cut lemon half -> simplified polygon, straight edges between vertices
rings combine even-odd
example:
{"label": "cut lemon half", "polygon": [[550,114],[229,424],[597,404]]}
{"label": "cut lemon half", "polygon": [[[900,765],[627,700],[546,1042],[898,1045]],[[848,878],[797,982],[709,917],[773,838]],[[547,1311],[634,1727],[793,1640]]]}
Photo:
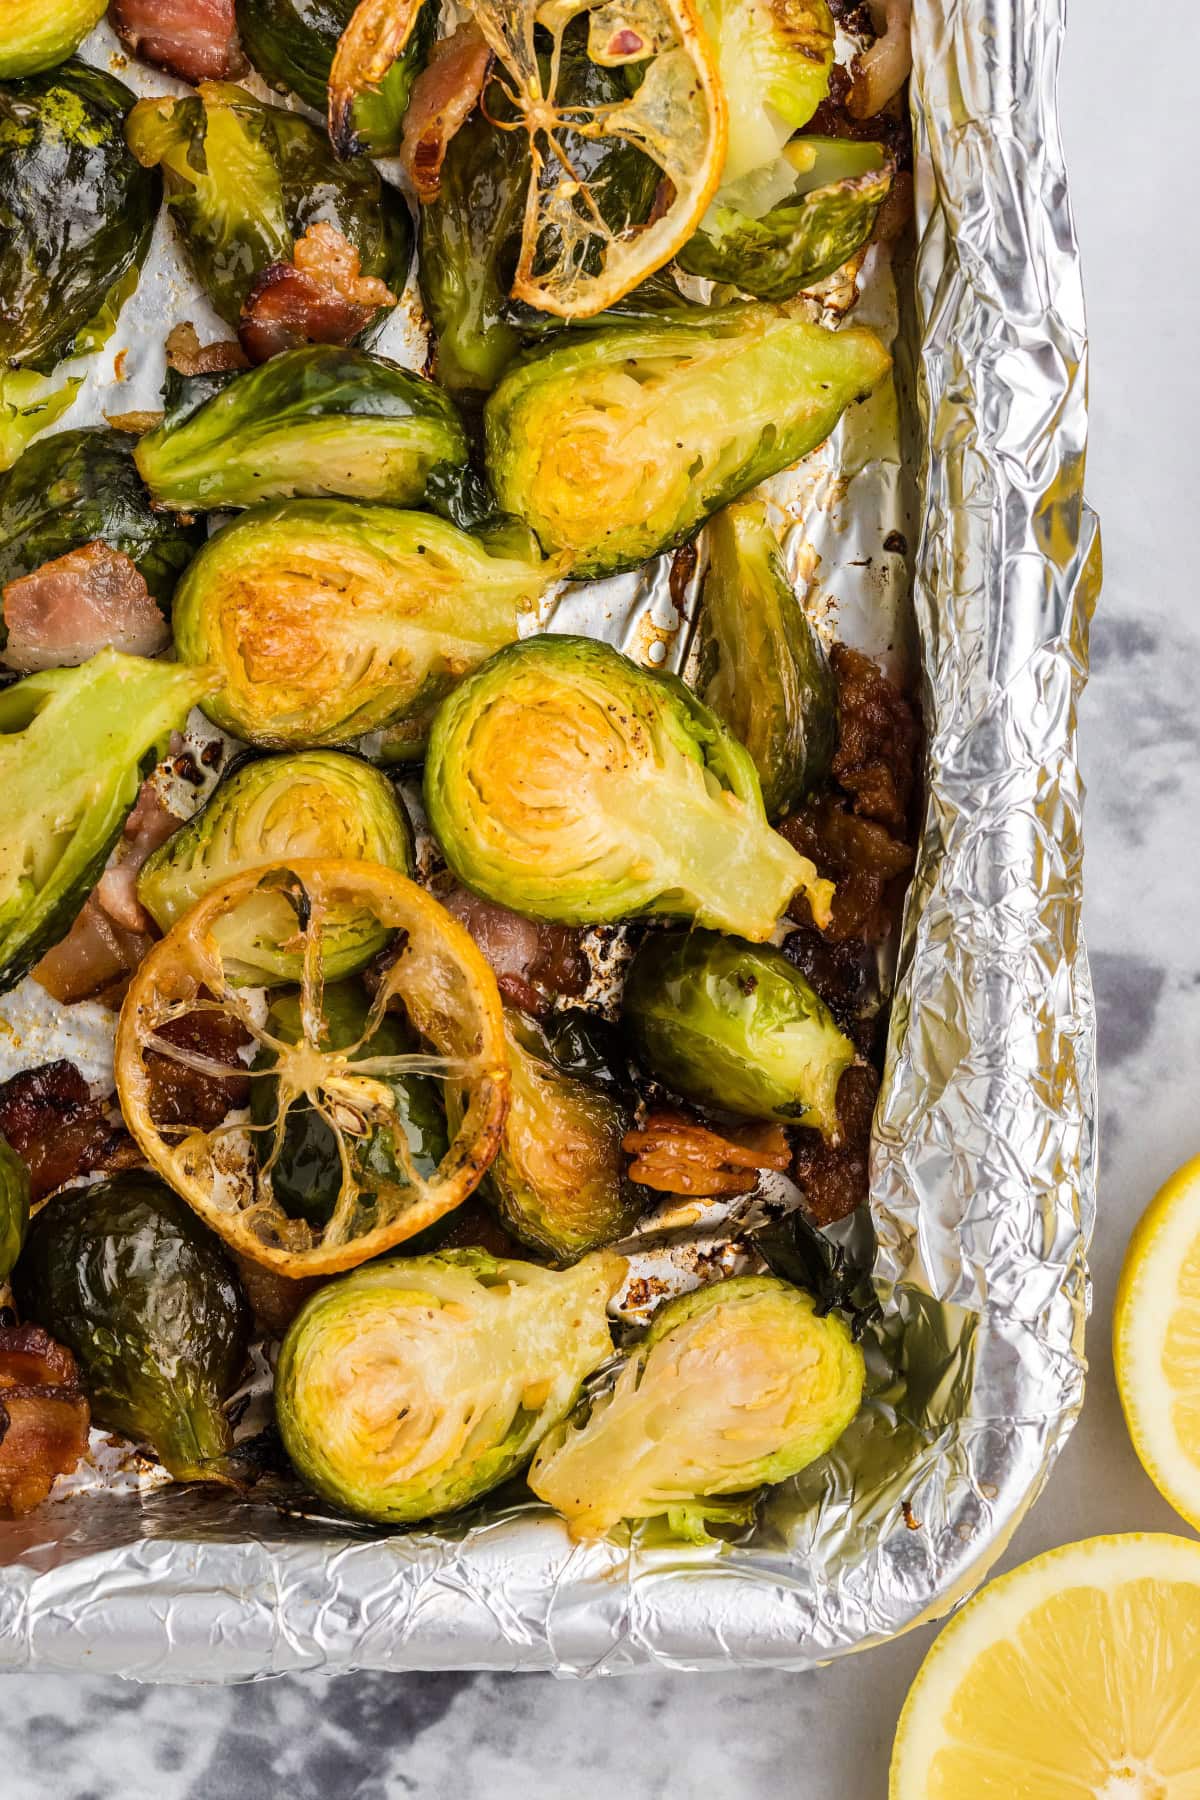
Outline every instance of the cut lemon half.
{"label": "cut lemon half", "polygon": [[[118,1025],[115,1053],[117,1089],[126,1123],[150,1163],[233,1250],[288,1277],[333,1274],[386,1251],[438,1220],[470,1195],[496,1154],[508,1104],[509,1078],[501,1002],[494,975],[465,929],[426,891],[396,872],[371,863],[334,859],[300,859],[245,872],[222,884],[190,910],[145,957],[128,990]],[[234,983],[225,960],[241,939],[227,924],[249,897],[265,890],[289,901],[296,927],[285,948],[301,957],[298,1040],[290,1042],[269,1031],[253,991]],[[332,1050],[323,1001],[322,923],[348,910],[369,912],[394,938],[358,1042]],[[295,1106],[312,1107],[334,1138],[341,1174],[336,1201],[324,1223],[293,1216],[273,1191],[271,1175],[284,1146],[288,1117]],[[393,1084],[416,1075],[454,1082],[457,1130],[438,1166],[424,1175],[413,1160]],[[271,1080],[276,1100],[265,1123],[243,1108],[212,1119],[213,1087],[233,1074],[245,1081]],[[398,1005],[425,1047],[403,1054],[372,1054],[369,1048],[388,1009]],[[256,1050],[253,1068],[217,1059],[205,1049],[206,1031]],[[193,1091],[179,1070],[200,1078]]]}
{"label": "cut lemon half", "polygon": [[1119,1280],[1113,1325],[1113,1346],[1116,1377],[1130,1435],[1142,1466],[1168,1502],[1194,1527],[1200,1530],[1200,1160],[1200,1156],[1183,1165],[1161,1188],[1140,1221],[1130,1241]]}
{"label": "cut lemon half", "polygon": [[1166,1535],[1134,1534],[1093,1539],[1048,1552],[987,1586],[944,1630],[925,1659],[900,1716],[891,1765],[890,1800],[1196,1800],[1200,1793],[1200,1544]]}

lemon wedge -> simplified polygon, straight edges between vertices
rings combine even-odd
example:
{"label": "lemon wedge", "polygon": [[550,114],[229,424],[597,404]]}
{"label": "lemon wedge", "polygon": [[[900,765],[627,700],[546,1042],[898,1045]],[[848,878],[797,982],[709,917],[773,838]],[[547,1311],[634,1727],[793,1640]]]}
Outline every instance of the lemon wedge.
{"label": "lemon wedge", "polygon": [[945,1628],[922,1665],[900,1717],[891,1764],[890,1800],[1195,1800],[1200,1794],[1200,1544],[1167,1535],[1133,1534],[1095,1538],[1045,1553],[988,1586]]}

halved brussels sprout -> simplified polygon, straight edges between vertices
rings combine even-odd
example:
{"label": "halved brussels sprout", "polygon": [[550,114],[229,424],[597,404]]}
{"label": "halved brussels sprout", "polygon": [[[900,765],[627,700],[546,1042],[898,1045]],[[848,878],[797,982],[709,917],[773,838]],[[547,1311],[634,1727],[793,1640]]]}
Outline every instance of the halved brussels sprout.
{"label": "halved brussels sprout", "polygon": [[31,447],[0,481],[0,587],[89,542],[99,540],[124,553],[136,564],[152,594],[163,603],[169,601],[179,576],[204,535],[201,526],[184,527],[172,513],[154,509],[135,467],[133,441],[127,434],[103,427],[59,432]]}
{"label": "halved brussels sprout", "polygon": [[672,1300],[657,1314],[645,1339],[630,1353],[611,1389],[594,1400],[582,1418],[567,1422],[543,1439],[528,1477],[531,1489],[564,1516],[575,1538],[601,1537],[620,1522],[666,1515],[674,1532],[687,1537],[703,1537],[705,1516],[721,1516],[723,1509],[706,1506],[706,1498],[739,1493],[792,1477],[830,1449],[860,1408],[865,1376],[864,1356],[838,1315],[817,1316],[813,1297],[771,1276],[746,1276],[718,1282]]}
{"label": "halved brussels sprout", "polygon": [[511,533],[483,542],[430,515],[344,501],[295,501],[253,509],[208,540],[178,587],[173,614],[176,648],[182,660],[219,667],[226,684],[205,706],[216,723],[251,743],[283,747],[334,744],[425,712],[465,672],[517,635],[519,613],[534,603],[558,570],[538,559],[528,542]]}
{"label": "halved brussels sprout", "polygon": [[[286,1123],[271,1172],[272,1193],[287,1214],[321,1228],[333,1217],[343,1177],[337,1136],[306,1095],[296,1096],[286,1110]],[[428,1180],[446,1155],[449,1143],[446,1120],[437,1083],[426,1076],[412,1073],[383,1077],[394,1101],[387,1124],[374,1125],[363,1163],[365,1194],[372,1169],[393,1182],[401,1177],[393,1136],[398,1129],[404,1134],[412,1161],[421,1176]],[[347,980],[324,988],[321,1049],[349,1052],[348,1065],[371,1058],[411,1056],[420,1049],[418,1038],[401,1015],[389,1012],[368,1032],[368,999],[360,984]],[[286,993],[274,996],[267,1018],[267,1031],[287,1044],[297,1044],[303,1037],[299,994]],[[251,1097],[251,1122],[261,1130],[273,1125],[279,1106],[278,1082],[263,1078],[254,1084]],[[274,1053],[264,1047],[256,1061],[256,1069],[270,1070],[276,1062]]]}
{"label": "halved brussels sprout", "polygon": [[6,13],[0,33],[0,80],[26,77],[54,67],[71,55],[104,14],[107,0],[6,0]]}
{"label": "halved brussels sprout", "polygon": [[0,1137],[0,1282],[7,1280],[21,1252],[28,1227],[31,1192],[30,1170],[2,1135]]}
{"label": "halved brussels sprout", "polygon": [[763,503],[752,500],[726,508],[713,519],[709,532],[709,564],[704,583],[698,692],[752,756],[769,818],[791,811],[828,774],[837,742],[837,689],[825,650],[792,585]]}
{"label": "halved brussels sprout", "polygon": [[847,406],[873,391],[890,369],[889,354],[871,331],[859,327],[833,332],[768,306],[747,303],[658,322],[604,325],[530,352],[509,368],[484,409],[488,467],[498,504],[533,527],[545,549],[569,553],[573,574],[596,577],[629,568],[689,537],[710,513],[811,451],[829,435]]}
{"label": "halved brussels sprout", "polygon": [[383,184],[370,161],[337,162],[323,133],[303,116],[267,105],[234,84],[203,82],[194,95],[139,101],[126,123],[127,142],[141,164],[162,169],[167,204],[182,233],[200,281],[217,312],[235,328],[251,286],[270,264],[290,262],[295,241],[319,221],[334,226],[360,256],[362,275],[381,278],[397,291],[404,285],[411,256],[411,223],[399,192]]}
{"label": "halved brussels sprout", "polygon": [[[302,856],[335,856],[381,864],[411,876],[414,868],[412,829],[403,804],[389,779],[360,758],[333,751],[318,750],[292,756],[259,758],[235,768],[217,788],[206,806],[149,856],[138,877],[137,896],[163,932],[168,931],[192,905],[237,872]],[[231,980],[266,984],[300,980],[302,955],[289,945],[295,931],[295,915],[283,894],[260,892],[220,923],[220,943]],[[356,972],[386,945],[390,936],[369,911],[353,907],[325,916],[322,943],[323,972],[329,981]]]}
{"label": "halved brussels sprout", "polygon": [[[322,115],[326,113],[328,77],[336,45],[355,11],[356,0],[237,0],[237,24],[242,45],[258,73],[272,85],[290,90]],[[392,155],[400,149],[403,120],[415,77],[424,65],[436,23],[437,7],[429,0],[422,9],[404,51],[391,66],[378,88],[365,90],[354,98],[350,123],[362,149],[372,156]]]}
{"label": "halved brussels sprout", "polygon": [[836,1093],[842,1072],[855,1060],[855,1051],[809,983],[778,949],[709,932],[675,932],[647,939],[633,960],[624,992],[623,1013],[647,1069],[676,1092],[701,1104],[754,1118],[814,1126],[827,1138],[837,1130]]}
{"label": "halved brussels sprout", "polygon": [[631,1118],[615,1095],[557,1065],[545,1031],[530,1017],[506,1007],[505,1032],[512,1080],[511,1103],[500,1148],[481,1189],[514,1239],[564,1264],[627,1234],[643,1210],[644,1196],[627,1180],[621,1144]]}
{"label": "halved brussels sprout", "polygon": [[286,352],[235,378],[185,417],[141,437],[135,453],[138,467],[158,505],[205,509],[248,506],[259,500],[336,496],[414,505],[423,499],[429,469],[440,463],[464,464],[469,453],[465,433],[452,402],[432,383],[397,364],[352,348],[317,343]]}
{"label": "halved brussels sprout", "polygon": [[137,795],[145,765],[165,753],[173,730],[183,728],[190,707],[213,687],[209,671],[125,655],[107,648],[80,666],[34,673],[0,693],[0,993],[12,987],[49,946],[62,939],[101,871]]}
{"label": "halved brussels sprout", "polygon": [[251,1318],[232,1268],[220,1245],[173,1192],[152,1173],[126,1171],[98,1184],[62,1189],[38,1212],[14,1275],[14,1289],[23,1316],[40,1324],[75,1354],[94,1422],[151,1445],[168,1471],[178,1479],[220,1478],[219,1460],[231,1449],[231,1431],[223,1406],[243,1371]]}
{"label": "halved brussels sprout", "polygon": [[720,723],[674,676],[644,670],[601,641],[549,634],[511,646],[463,681],[436,715],[427,755],[424,794],[430,824],[454,873],[477,893],[531,917],[586,925],[652,913],[684,917],[759,939],[766,938],[798,889],[806,893],[818,923],[826,918],[833,888],[767,824],[751,759]]}
{"label": "halved brussels sprout", "polygon": [[835,272],[868,241],[878,212],[891,187],[894,164],[881,145],[845,139],[801,137],[786,147],[777,165],[779,182],[750,177],[721,191],[677,260],[690,273],[732,285],[765,301],[784,301]]}
{"label": "halved brussels sprout", "polygon": [[387,1260],[323,1287],[304,1307],[284,1339],[276,1376],[276,1415],[286,1451],[301,1477],[323,1498],[355,1516],[382,1523],[410,1523],[463,1508],[523,1466],[543,1437],[570,1410],[584,1378],[612,1353],[605,1306],[625,1275],[624,1259],[604,1252],[590,1256],[565,1273],[464,1249],[421,1258]]}
{"label": "halved brussels sprout", "polygon": [[722,181],[730,183],[773,162],[790,135],[807,123],[828,93],[834,54],[835,25],[827,0],[700,0],[699,11],[715,49],[729,116],[728,144]]}

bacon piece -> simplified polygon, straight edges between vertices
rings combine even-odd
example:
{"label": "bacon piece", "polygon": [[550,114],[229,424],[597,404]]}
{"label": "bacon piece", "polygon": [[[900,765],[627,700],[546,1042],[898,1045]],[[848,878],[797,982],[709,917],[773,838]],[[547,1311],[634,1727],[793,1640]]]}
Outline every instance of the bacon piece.
{"label": "bacon piece", "polygon": [[190,83],[206,80],[228,80],[244,72],[247,66],[237,40],[234,0],[110,0],[109,22],[124,45],[138,57]]}
{"label": "bacon piece", "polygon": [[872,119],[900,91],[912,68],[911,31],[911,0],[869,0],[871,15],[878,35],[875,42],[865,51],[856,56],[853,67],[853,84],[846,103],[849,114],[859,120]]}
{"label": "bacon piece", "polygon": [[422,204],[438,198],[441,174],[449,142],[474,109],[482,93],[492,54],[477,24],[472,20],[460,25],[449,38],[440,38],[433,46],[425,68],[414,82],[404,120],[400,159]]}
{"label": "bacon piece", "polygon": [[80,1071],[69,1061],[57,1060],[17,1074],[0,1085],[0,1131],[29,1168],[32,1200],[39,1199],[83,1175],[130,1165],[138,1156],[126,1133],[109,1121],[104,1104],[94,1099]]}
{"label": "bacon piece", "polygon": [[580,932],[574,928],[531,921],[504,907],[456,887],[438,895],[444,906],[466,927],[496,975],[502,997],[537,1017],[546,1010],[548,999],[554,995],[578,996],[588,984],[588,965],[580,947]]}
{"label": "bacon piece", "polygon": [[319,221],[296,243],[292,262],[270,264],[256,280],[243,305],[239,327],[239,344],[251,361],[258,363],[307,343],[348,343],[360,333],[381,307],[395,306],[397,298],[380,278],[362,276],[360,255],[337,228]]}
{"label": "bacon piece", "polygon": [[641,1128],[628,1132],[621,1143],[624,1151],[633,1158],[629,1170],[630,1180],[658,1191],[696,1197],[748,1194],[756,1187],[760,1169],[786,1170],[792,1157],[784,1127],[773,1123],[743,1128],[736,1138],[717,1133],[682,1112],[659,1110],[649,1115]]}
{"label": "bacon piece", "polygon": [[3,661],[23,675],[50,668],[79,665],[108,645],[131,655],[152,656],[164,649],[169,639],[168,625],[135,564],[124,553],[97,539],[5,585],[3,592],[3,612],[8,635]]}
{"label": "bacon piece", "polygon": [[[147,1053],[145,1063],[150,1082],[149,1109],[156,1126],[196,1126],[209,1129],[220,1123],[231,1109],[247,1106],[250,1099],[250,1077],[238,1053],[252,1041],[236,1019],[218,1011],[198,1010],[166,1022],[157,1029],[156,1037],[182,1051],[180,1059],[167,1053]],[[230,1074],[219,1074],[211,1065],[225,1065]]]}
{"label": "bacon piece", "polygon": [[88,1403],[81,1391],[74,1356],[37,1325],[0,1325],[0,1516],[12,1519],[27,1513],[45,1500],[57,1476],[72,1471],[87,1450],[90,1419]]}
{"label": "bacon piece", "polygon": [[185,377],[242,370],[249,366],[245,353],[235,339],[217,340],[202,346],[195,327],[191,322],[180,322],[173,327],[165,341],[166,360],[169,367]]}
{"label": "bacon piece", "polygon": [[[805,808],[780,823],[777,830],[795,849],[815,863],[821,876],[836,883],[825,936],[835,944],[861,935],[870,943],[884,940],[894,924],[914,855],[910,846],[892,836],[885,827],[847,812],[844,801],[828,796],[816,805]],[[804,926],[813,923],[806,895],[801,893],[791,903],[788,916]]]}
{"label": "bacon piece", "polygon": [[122,839],[113,863],[103,874],[96,890],[96,897],[103,910],[114,923],[129,932],[151,934],[155,924],[138,899],[136,884],[138,875],[147,858],[179,828],[183,821],[168,809],[157,781],[149,777],[142,785],[135,805],[125,822]]}

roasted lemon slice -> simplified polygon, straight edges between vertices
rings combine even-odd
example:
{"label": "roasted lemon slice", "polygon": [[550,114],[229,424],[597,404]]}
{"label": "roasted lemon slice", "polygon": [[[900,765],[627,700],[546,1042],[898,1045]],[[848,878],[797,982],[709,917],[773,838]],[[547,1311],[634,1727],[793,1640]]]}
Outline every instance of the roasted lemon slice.
{"label": "roasted lemon slice", "polygon": [[[246,872],[221,885],[187,913],[143,960],[123,1004],[116,1040],[116,1085],[126,1122],[148,1160],[232,1249],[289,1277],[336,1273],[389,1249],[441,1218],[471,1193],[496,1153],[508,1104],[509,1082],[501,1003],[494,976],[469,935],[428,893],[401,875],[374,864],[334,859],[300,859]],[[228,947],[239,941],[228,923],[240,903],[266,888],[286,898],[295,916],[295,933],[286,947],[302,958],[296,1041],[272,1033],[252,990],[234,985],[224,965]],[[392,936],[393,955],[372,998],[359,1041],[332,1050],[323,1002],[322,929],[324,918],[343,915],[347,907],[371,913]],[[332,1136],[341,1170],[340,1187],[327,1219],[293,1216],[272,1189],[272,1175],[295,1107],[311,1107]],[[452,1080],[464,1103],[449,1148],[432,1172],[419,1170],[399,1115],[396,1087],[407,1075]],[[276,1103],[264,1123],[260,1107],[230,1112],[214,1123],[212,1100],[234,1073],[239,1083],[270,1080]],[[370,1043],[396,1002],[423,1045],[406,1054],[370,1054]],[[205,1044],[211,1036],[255,1050],[254,1068],[215,1059]],[[194,1095],[180,1072],[200,1078]]]}
{"label": "roasted lemon slice", "polygon": [[[468,10],[494,55],[496,77],[516,115],[516,122],[495,122],[529,136],[531,165],[513,295],[544,311],[568,318],[590,317],[610,306],[673,257],[694,232],[721,180],[727,143],[727,109],[711,45],[691,0],[470,0]],[[377,84],[407,43],[419,9],[419,0],[362,0],[340,43],[330,82],[331,125],[344,115],[355,92]],[[572,162],[571,140],[622,140],[645,154],[662,173],[658,198],[650,222],[621,227],[606,221],[605,198]],[[557,93],[565,32],[580,17],[587,20],[587,56],[598,66],[628,71],[629,97],[594,107],[560,104]]]}

